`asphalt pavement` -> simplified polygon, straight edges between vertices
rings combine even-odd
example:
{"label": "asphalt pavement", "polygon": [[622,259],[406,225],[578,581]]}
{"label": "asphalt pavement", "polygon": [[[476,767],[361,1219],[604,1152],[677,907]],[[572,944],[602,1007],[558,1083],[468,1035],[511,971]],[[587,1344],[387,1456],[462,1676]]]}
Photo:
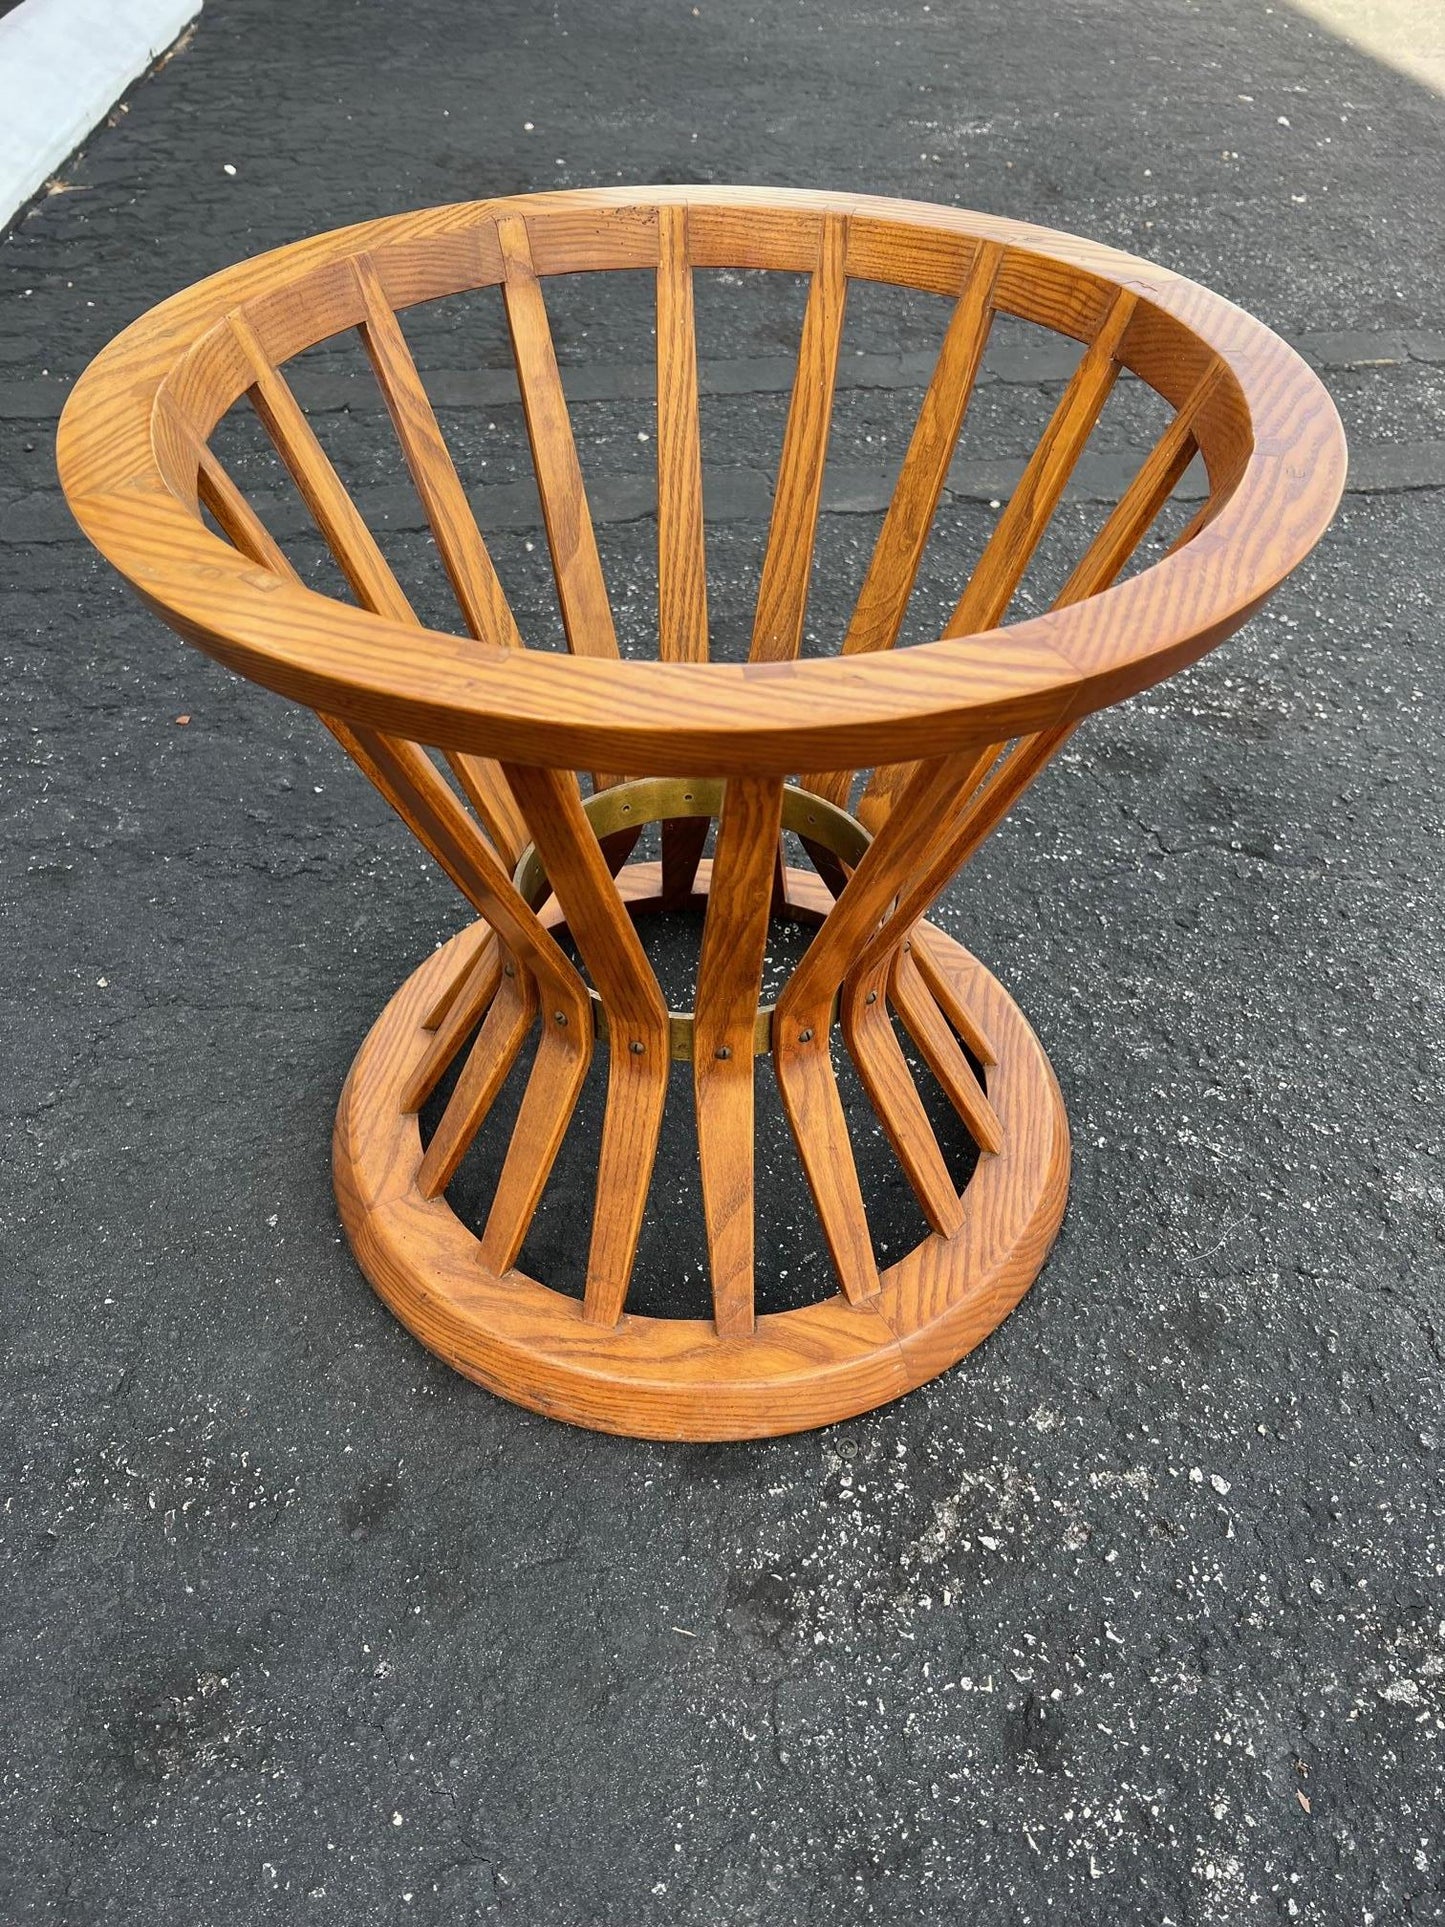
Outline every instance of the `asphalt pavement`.
{"label": "asphalt pavement", "polygon": [[[0,242],[0,994],[4,999],[0,1485],[0,1921],[161,1926],[505,1922],[521,1927],[787,1927],[1414,1923],[1445,1919],[1445,1518],[1442,831],[1445,141],[1440,97],[1289,9],[1237,0],[773,5],[209,0],[197,29]],[[189,651],[134,601],[69,521],[53,471],[54,421],[88,357],[155,300],[247,254],[372,214],[495,192],[668,180],[820,186],[936,199],[1064,227],[1166,262],[1220,290],[1296,341],[1328,381],[1352,440],[1352,486],[1318,554],[1238,638],[1172,683],[1089,722],[939,913],[1011,988],[1053,1056],[1075,1131],[1073,1198],[1057,1250],[1018,1312],[964,1364],[903,1402],[827,1432],[752,1446],[670,1447],[591,1436],[515,1409],[451,1375],[379,1306],[341,1241],[329,1182],[329,1123],[350,1056],[397,982],[463,919],[455,897],[313,721]],[[700,292],[719,646],[743,636],[800,299],[733,276]],[[563,363],[600,370],[578,427],[626,646],[648,645],[646,316],[573,288],[556,296]],[[938,322],[928,305],[859,301],[839,405],[852,465],[831,479],[813,626],[835,634],[905,442]],[[496,556],[528,625],[555,624],[538,536],[514,473],[521,441],[498,315],[482,301],[416,323],[456,444],[496,513]],[[1062,374],[1038,344],[1011,346],[979,397],[979,452],[944,508],[929,617]],[[401,562],[428,560],[340,349],[297,377]],[[677,1133],[644,1238],[638,1302],[675,1309],[702,1289],[690,1145]],[[762,1191],[769,1276],[822,1277],[821,1245],[778,1130]],[[584,1168],[562,1169],[529,1254],[565,1274],[588,1206]],[[1124,403],[1112,446],[1121,462],[1147,426]],[[266,488],[263,457],[237,441],[238,470]]]}

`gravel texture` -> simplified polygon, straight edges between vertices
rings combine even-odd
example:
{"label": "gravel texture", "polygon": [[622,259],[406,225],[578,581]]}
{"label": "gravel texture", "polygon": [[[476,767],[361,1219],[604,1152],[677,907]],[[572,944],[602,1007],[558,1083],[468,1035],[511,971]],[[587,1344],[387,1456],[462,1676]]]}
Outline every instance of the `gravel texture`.
{"label": "gravel texture", "polygon": [[[1234,0],[866,6],[344,4],[210,0],[193,40],[141,89],[0,245],[0,591],[3,715],[4,1395],[0,1408],[0,1919],[21,1923],[515,1923],[520,1927],[1359,1923],[1445,1919],[1442,1317],[1441,520],[1444,180],[1440,101],[1291,13]],[[392,987],[460,920],[453,895],[312,721],[187,651],[137,606],[68,522],[52,471],[53,419],[87,357],[155,299],[247,253],[341,222],[454,197],[621,180],[759,180],[951,199],[1074,229],[1168,260],[1300,338],[1331,379],[1354,440],[1356,486],[1319,555],[1243,635],[1198,668],[1085,728],[939,912],[1008,983],[1051,1050],[1075,1129],[1074,1197],[1056,1253],[1023,1306],[969,1362],[900,1404],[826,1433],[751,1447],[671,1448],[593,1437],[518,1411],[451,1376],[374,1301],[339,1238],[328,1172],[330,1118],[349,1058]],[[629,647],[648,638],[647,410],[621,374],[597,399],[583,455],[610,505],[601,534]],[[638,1289],[661,1307],[699,1290],[689,1139],[680,1124],[660,1173]],[[797,326],[796,290],[709,289],[707,359],[776,370]],[[813,646],[837,637],[877,519],[862,485],[825,519]],[[818,1241],[773,1121],[762,1240],[779,1280],[821,1276]],[[845,404],[876,497],[920,377],[904,363]],[[568,359],[644,367],[646,317],[581,300],[560,332]],[[722,626],[743,635],[758,552],[739,512],[709,556]],[[518,507],[495,549],[527,624],[551,622],[541,544]],[[495,316],[416,321],[430,365],[498,369]],[[562,1171],[529,1255],[563,1272],[588,1208],[584,1167]],[[762,474],[782,403],[758,406],[708,417],[720,462]],[[937,314],[858,312],[864,355],[927,355]],[[1060,371],[1020,369],[981,396],[1001,438]],[[446,419],[467,446],[495,419],[499,486],[516,406],[463,394]],[[943,547],[976,548],[992,513],[967,486],[942,511]],[[381,453],[337,389],[331,405],[368,483]],[[414,522],[386,529],[400,564],[429,566]]]}

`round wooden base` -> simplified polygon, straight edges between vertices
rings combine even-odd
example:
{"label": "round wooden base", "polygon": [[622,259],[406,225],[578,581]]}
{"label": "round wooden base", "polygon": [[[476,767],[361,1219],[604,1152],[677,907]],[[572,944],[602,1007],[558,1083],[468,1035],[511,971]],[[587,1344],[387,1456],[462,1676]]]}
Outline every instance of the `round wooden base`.
{"label": "round wooden base", "polygon": [[611,1433],[668,1440],[716,1441],[779,1435],[822,1426],[871,1409],[938,1375],[980,1343],[1018,1302],[1041,1268],[1062,1219],[1068,1186],[1069,1138],[1061,1097],[1049,1061],[1012,999],[969,953],[934,928],[922,926],[933,949],[991,1038],[998,1060],[988,1071],[988,1094],[1004,1129],[1004,1148],[981,1156],[963,1195],[962,1226],[951,1239],[933,1234],[883,1274],[880,1292],[856,1306],[838,1295],[797,1310],[759,1318],[751,1337],[720,1340],[711,1320],[624,1316],[610,1329],[583,1321],[581,1303],[515,1270],[498,1277],[483,1264],[477,1239],[442,1198],[426,1200],[415,1183],[423,1151],[417,1117],[401,1110],[400,1094],[431,1037],[422,1021],[480,930],[476,925],[427,959],[389,1002],[355,1059],[341,1098],[334,1133],[334,1177],[341,1214],[355,1257],[376,1291],[418,1340],[456,1369],[502,1396],[551,1417]]}

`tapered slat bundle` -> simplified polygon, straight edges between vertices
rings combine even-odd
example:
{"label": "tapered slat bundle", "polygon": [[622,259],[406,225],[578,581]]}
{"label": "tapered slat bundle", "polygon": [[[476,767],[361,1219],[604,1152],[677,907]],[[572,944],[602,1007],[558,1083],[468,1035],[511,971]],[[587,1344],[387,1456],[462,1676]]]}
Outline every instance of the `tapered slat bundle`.
{"label": "tapered slat bundle", "polygon": [[[229,318],[233,335],[253,373],[252,401],[336,561],[362,606],[376,614],[420,629],[418,619],[376,541],[316,437],[288,384],[270,363],[244,315]],[[502,853],[514,860],[517,851],[515,814],[496,765],[483,758],[450,755],[449,760]]]}
{"label": "tapered slat bundle", "polygon": [[657,278],[657,431],[659,652],[663,660],[703,662],[708,659],[708,628],[695,319],[686,207],[673,206],[659,211],[659,264]]}
{"label": "tapered slat bundle", "polygon": [[[960,1115],[981,1152],[996,1154],[1004,1149],[1005,1137],[1000,1120],[917,967],[914,945],[903,945],[893,957],[888,979],[893,1002],[901,1022],[955,1111]],[[873,971],[888,970],[887,960]]]}
{"label": "tapered slat bundle", "polygon": [[797,658],[801,645],[827,451],[846,297],[847,217],[835,214],[821,222],[819,253],[810,286],[760,582],[750,654],[753,661],[782,661]]}
{"label": "tapered slat bundle", "polygon": [[781,1093],[844,1294],[858,1302],[878,1290],[878,1277],[858,1176],[829,1049],[832,1001],[869,937],[896,898],[912,865],[923,826],[954,805],[960,788],[973,784],[977,753],[962,752],[922,769],[863,856],[777,1001],[773,1024],[773,1052]]}
{"label": "tapered slat bundle", "polygon": [[417,1112],[437,1087],[462,1046],[496,995],[503,973],[503,959],[495,934],[489,930],[479,951],[453,985],[444,1010],[438,1013],[427,1052],[412,1074],[402,1098],[403,1110]]}
{"label": "tapered slat bundle", "polygon": [[[847,656],[893,648],[900,630],[988,340],[993,314],[992,302],[1003,250],[987,242],[978,248],[951,318],[841,649]],[[853,772],[817,772],[804,778],[804,786],[838,804],[846,804]]]}
{"label": "tapered slat bundle", "polygon": [[531,977],[514,973],[504,976],[425,1153],[416,1179],[423,1197],[437,1197],[450,1182],[507,1077],[538,1012],[537,990]]}

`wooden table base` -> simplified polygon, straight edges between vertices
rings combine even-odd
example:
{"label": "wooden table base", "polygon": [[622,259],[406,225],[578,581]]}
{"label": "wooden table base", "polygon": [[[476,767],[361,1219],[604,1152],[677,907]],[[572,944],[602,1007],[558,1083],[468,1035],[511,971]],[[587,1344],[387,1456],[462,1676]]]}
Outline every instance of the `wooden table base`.
{"label": "wooden table base", "polygon": [[[1069,1140],[1055,1080],[1018,1010],[984,969],[922,918],[1092,712],[1156,684],[1232,634],[1311,549],[1340,499],[1346,450],[1330,397],[1294,352],[1230,303],[1164,269],[1079,239],[950,207],[756,188],[630,186],[453,204],[319,235],[207,278],[127,328],[74,386],[56,449],[66,495],[89,538],[178,633],[239,673],[310,707],[482,920],[415,973],[385,1011],[351,1070],[336,1126],[336,1186],[354,1250],[377,1290],[428,1347],[507,1397],[586,1426],[665,1438],[718,1439],[795,1431],[866,1410],[941,1372],[996,1326],[1037,1274],[1065,1207]],[[696,274],[723,270],[741,301],[760,272],[806,277],[808,287],[749,635],[709,610]],[[616,620],[568,403],[576,338],[558,356],[546,294],[553,277],[582,277],[603,300],[614,275],[646,276],[655,315],[656,634],[636,583]],[[460,472],[401,316],[483,292],[505,318],[566,653],[523,634],[478,516],[502,491]],[[938,352],[847,620],[832,623],[841,582],[817,548],[825,470],[858,459],[856,411],[834,408],[856,283],[939,303]],[[375,379],[356,388],[386,418],[456,604],[455,628],[430,626],[375,531],[285,371],[305,350],[354,332]],[[999,316],[1073,344],[1073,366],[980,546],[933,524],[960,446],[986,465],[999,409],[970,410]],[[677,1059],[691,1067],[713,1318],[704,1322],[630,1314],[629,1289]],[[767,1056],[827,1247],[838,1295],[782,1315],[755,1312],[754,1106],[758,1056]],[[596,1053],[609,1056],[583,1295],[568,1298],[516,1269]],[[269,442],[342,579],[324,595],[267,523],[275,491],[254,500],[229,466],[234,412]],[[882,1272],[852,1136],[877,1119],[931,1235]],[[516,1122],[478,1236],[457,1220],[446,1191],[524,1051],[533,1054]],[[1150,419],[1158,433],[1108,511],[1057,511],[1100,424]],[[707,900],[693,1009],[670,1011],[633,919]],[[905,1038],[972,1137],[979,1159],[962,1193],[932,1125]],[[819,926],[773,1005],[761,1000],[770,922],[784,914]],[[860,1117],[846,1111],[833,1059],[844,1050],[858,1074]],[[445,1107],[426,1142],[417,1114],[454,1071]],[[909,642],[917,587],[943,621]],[[1149,389],[1149,414],[1114,399],[1121,380]],[[628,861],[656,823],[659,861]]]}
{"label": "wooden table base", "polygon": [[[427,1022],[463,964],[486,944],[487,926],[478,922],[429,958],[393,996],[356,1057],[342,1095],[334,1134],[334,1174],[341,1213],[356,1258],[376,1291],[421,1342],[460,1372],[516,1403],[595,1430],[670,1440],[722,1440],[779,1435],[820,1426],[869,1410],[938,1375],[980,1343],[1018,1303],[1047,1256],[1063,1215],[1069,1174],[1069,1131],[1058,1087],[1044,1052],[1011,997],[969,953],[931,925],[919,924],[916,937],[993,1045],[986,1089],[1004,1138],[998,1153],[983,1153],[961,1196],[960,1224],[950,1237],[932,1234],[882,1275],[877,1293],[856,1303],[839,1293],[800,1309],[758,1318],[750,1335],[720,1338],[714,1320],[623,1315],[612,1327],[585,1320],[582,1302],[512,1268],[500,1274],[486,1264],[481,1242],[441,1196],[425,1197],[418,1182],[424,1153],[418,1116],[404,1106],[437,1035]],[[813,874],[788,870],[787,895],[796,907],[821,914],[829,900]],[[646,900],[661,884],[658,866],[636,864],[619,875],[624,898]],[[711,865],[703,861],[696,888],[707,891]]]}

